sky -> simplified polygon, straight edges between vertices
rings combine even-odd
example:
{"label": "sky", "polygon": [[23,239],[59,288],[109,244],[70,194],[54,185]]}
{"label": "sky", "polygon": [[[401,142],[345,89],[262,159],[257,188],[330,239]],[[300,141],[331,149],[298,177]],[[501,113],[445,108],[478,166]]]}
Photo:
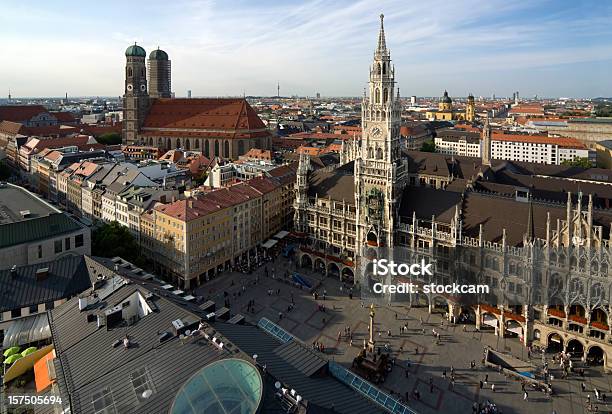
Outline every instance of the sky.
{"label": "sky", "polygon": [[5,97],[11,89],[13,97],[52,96],[114,96],[122,95],[126,47],[136,42],[149,52],[159,46],[168,53],[172,62],[172,91],[184,97],[190,89],[195,96],[275,95],[278,81],[281,95],[361,96],[368,80],[368,70],[376,44],[381,11],[384,15],[386,38],[396,70],[396,79],[402,96],[440,96],[446,88],[451,96],[511,96],[515,90],[523,97],[612,97],[612,1],[523,0],[383,1],[375,0],[353,1],[203,0],[95,1],[2,0],[0,15],[0,96]]}

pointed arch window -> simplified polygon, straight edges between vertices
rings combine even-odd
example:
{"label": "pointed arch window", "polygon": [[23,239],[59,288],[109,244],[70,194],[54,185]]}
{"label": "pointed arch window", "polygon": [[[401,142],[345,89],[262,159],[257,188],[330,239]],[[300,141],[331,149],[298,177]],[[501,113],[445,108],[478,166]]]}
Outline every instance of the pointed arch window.
{"label": "pointed arch window", "polygon": [[375,103],[380,103],[380,90],[381,89],[377,88],[375,90]]}
{"label": "pointed arch window", "polygon": [[214,145],[214,156],[219,156],[219,141],[217,140],[215,140]]}
{"label": "pointed arch window", "polygon": [[382,71],[381,69],[381,65],[379,62],[377,65],[377,75],[381,75]]}
{"label": "pointed arch window", "polygon": [[185,145],[186,149],[185,147],[186,150],[190,150],[190,146],[191,147],[189,139],[186,139],[185,141]]}
{"label": "pointed arch window", "polygon": [[209,152],[209,141],[206,139],[205,138],[203,146],[204,154],[207,157],[209,157],[210,153]]}
{"label": "pointed arch window", "polygon": [[176,145],[175,148],[180,148],[181,146],[181,141],[179,137],[176,141]]}
{"label": "pointed arch window", "polygon": [[229,145],[229,141],[226,140],[224,144],[224,156],[227,158],[231,157],[230,156],[229,151],[230,153]]}
{"label": "pointed arch window", "polygon": [[131,67],[130,66],[127,70],[127,75],[128,77],[132,77],[133,76],[133,72]]}
{"label": "pointed arch window", "polygon": [[376,153],[376,158],[379,159],[383,159],[383,152],[382,148],[377,148]]}
{"label": "pointed arch window", "polygon": [[386,69],[387,69],[386,63],[383,63],[382,68],[382,74],[385,75],[386,75],[387,71]]}
{"label": "pointed arch window", "polygon": [[383,103],[385,103],[386,105],[388,98],[388,90],[389,89],[385,88],[383,90]]}

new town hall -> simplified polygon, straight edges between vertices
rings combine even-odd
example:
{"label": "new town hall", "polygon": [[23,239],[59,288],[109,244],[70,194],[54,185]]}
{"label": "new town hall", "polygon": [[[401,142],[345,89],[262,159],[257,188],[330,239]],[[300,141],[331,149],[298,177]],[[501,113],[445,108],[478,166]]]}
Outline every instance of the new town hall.
{"label": "new town hall", "polygon": [[360,262],[377,254],[369,249],[402,248],[410,252],[414,261],[424,258],[435,263],[435,283],[442,284],[472,280],[490,286],[490,294],[470,304],[454,296],[420,294],[410,298],[411,306],[427,306],[432,311],[447,312],[450,320],[473,322],[480,328],[494,330],[499,336],[513,336],[526,345],[534,343],[552,350],[565,350],[612,370],[612,334],[610,330],[610,289],[612,250],[610,239],[612,216],[612,177],[608,170],[571,168],[559,166],[490,160],[490,127],[486,119],[482,128],[483,158],[448,156],[443,154],[406,151],[400,139],[401,110],[381,15],[381,25],[369,79],[369,93],[362,101],[362,139],[343,145],[340,164],[323,169],[311,169],[308,156],[301,156],[296,184],[295,227],[305,238],[298,257],[301,265],[361,286],[363,292],[369,290],[374,280],[370,273],[357,271]]}

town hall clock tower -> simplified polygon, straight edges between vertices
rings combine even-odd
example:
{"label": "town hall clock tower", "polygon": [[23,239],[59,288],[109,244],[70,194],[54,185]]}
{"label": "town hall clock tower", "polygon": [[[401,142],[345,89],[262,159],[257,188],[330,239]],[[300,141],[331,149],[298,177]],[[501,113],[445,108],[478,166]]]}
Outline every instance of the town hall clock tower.
{"label": "town hall clock tower", "polygon": [[378,42],[369,76],[369,97],[364,94],[362,105],[362,134],[361,147],[355,161],[355,195],[357,219],[357,250],[366,245],[393,248],[393,230],[397,208],[405,180],[405,168],[401,158],[400,130],[401,116],[401,106],[399,100],[399,89],[395,97],[394,68],[391,64],[390,53],[386,46],[383,22],[384,17],[381,13]]}

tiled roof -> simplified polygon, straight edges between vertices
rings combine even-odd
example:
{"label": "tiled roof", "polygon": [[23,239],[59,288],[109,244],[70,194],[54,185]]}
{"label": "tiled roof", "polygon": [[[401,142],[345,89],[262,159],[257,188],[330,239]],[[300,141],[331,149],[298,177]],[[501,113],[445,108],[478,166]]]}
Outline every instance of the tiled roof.
{"label": "tiled roof", "polygon": [[355,195],[355,178],[353,173],[354,169],[354,162],[350,162],[337,169],[330,172],[322,169],[312,172],[309,178],[309,184],[308,195],[313,198],[316,194],[320,198],[330,198],[337,201],[345,201],[354,205]]}
{"label": "tiled roof", "polygon": [[142,135],[149,136],[184,136],[207,137],[250,138],[261,137],[270,135],[263,123],[251,106],[243,99],[228,99],[155,99],[148,114],[143,126]]}
{"label": "tiled roof", "polygon": [[69,112],[61,112],[57,111],[59,112],[50,112],[50,114],[54,116],[59,122],[76,122],[76,120],[73,114]]}
{"label": "tiled roof", "polygon": [[44,106],[40,105],[4,105],[0,107],[0,121],[5,120],[16,122],[23,122],[27,121],[41,113],[45,113],[48,112]]}
{"label": "tiled roof", "polygon": [[516,142],[522,142],[538,144],[558,145],[560,147],[582,149],[586,149],[586,146],[576,139],[565,137],[551,137],[544,135],[509,134],[498,132],[493,132],[491,139],[495,141]]}
{"label": "tiled roof", "polygon": [[0,122],[0,133],[12,134],[12,135],[20,133],[26,128],[20,123],[12,121],[5,120]]}

